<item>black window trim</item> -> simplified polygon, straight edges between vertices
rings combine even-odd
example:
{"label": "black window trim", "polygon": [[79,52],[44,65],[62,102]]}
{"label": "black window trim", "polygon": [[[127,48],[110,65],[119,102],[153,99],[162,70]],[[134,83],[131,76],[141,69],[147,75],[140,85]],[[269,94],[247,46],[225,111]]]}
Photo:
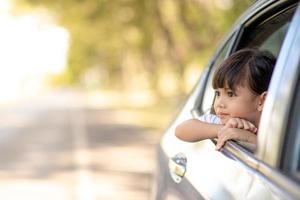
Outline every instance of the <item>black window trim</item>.
{"label": "black window trim", "polygon": [[[293,1],[289,1],[284,3],[279,4],[279,3],[280,2],[269,5],[270,8],[266,9],[268,10],[258,14],[257,13],[250,17],[245,21],[242,23],[241,30],[238,36],[239,37],[233,48],[233,52],[234,52],[242,48],[244,48],[244,46],[242,43],[244,38],[243,35],[247,32],[251,32],[252,29],[253,31],[253,27],[258,27],[265,24],[265,23],[269,23],[273,20],[277,18],[281,13],[287,12],[293,9],[296,10],[298,4],[298,0],[297,2]],[[286,4],[288,4],[286,8],[277,12],[281,7],[286,6]]]}

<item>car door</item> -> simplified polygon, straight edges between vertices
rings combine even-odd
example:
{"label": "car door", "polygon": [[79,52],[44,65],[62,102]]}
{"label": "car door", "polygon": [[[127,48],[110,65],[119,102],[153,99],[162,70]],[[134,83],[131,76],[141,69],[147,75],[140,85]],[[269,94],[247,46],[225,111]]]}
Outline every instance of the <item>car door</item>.
{"label": "car door", "polygon": [[[256,198],[255,194],[262,194],[258,191],[267,191],[262,189],[253,190],[256,186],[252,184],[256,181],[261,183],[257,173],[262,159],[259,155],[259,151],[254,152],[245,145],[234,142],[228,142],[224,148],[219,152],[215,150],[215,145],[213,140],[207,140],[194,143],[186,143],[178,141],[174,138],[174,128],[181,120],[191,117],[198,118],[202,113],[209,112],[213,101],[213,91],[211,87],[211,81],[212,74],[216,65],[212,65],[206,74],[205,81],[200,82],[195,91],[191,96],[183,111],[163,139],[162,144],[167,155],[173,155],[177,152],[182,152],[186,155],[187,161],[187,170],[185,176],[185,180],[191,184],[204,198],[213,199],[242,199],[248,196]],[[237,27],[232,37],[233,41],[225,44],[221,51],[225,57],[230,53],[241,48],[250,47],[256,47],[273,52],[273,54],[278,55],[280,51],[282,43],[297,5],[294,1],[271,1],[252,9],[254,14],[247,16],[245,20]],[[268,191],[265,197],[277,197],[277,193],[272,193]],[[184,185],[180,183],[177,188],[184,188]],[[172,149],[166,147],[172,145]],[[228,44],[228,49],[225,48]],[[252,193],[249,192],[256,191]]]}

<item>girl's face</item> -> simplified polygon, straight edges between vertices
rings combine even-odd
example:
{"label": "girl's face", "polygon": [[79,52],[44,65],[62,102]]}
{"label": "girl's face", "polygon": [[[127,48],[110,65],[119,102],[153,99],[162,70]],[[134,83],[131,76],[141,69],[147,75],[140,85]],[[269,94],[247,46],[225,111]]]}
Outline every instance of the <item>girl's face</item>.
{"label": "girl's face", "polygon": [[263,95],[254,95],[250,90],[250,89],[244,86],[239,86],[234,90],[227,88],[219,88],[215,90],[216,98],[215,97],[214,108],[217,116],[220,117],[222,124],[224,124],[231,118],[241,118],[249,121],[258,127],[259,122],[263,104],[265,94]]}

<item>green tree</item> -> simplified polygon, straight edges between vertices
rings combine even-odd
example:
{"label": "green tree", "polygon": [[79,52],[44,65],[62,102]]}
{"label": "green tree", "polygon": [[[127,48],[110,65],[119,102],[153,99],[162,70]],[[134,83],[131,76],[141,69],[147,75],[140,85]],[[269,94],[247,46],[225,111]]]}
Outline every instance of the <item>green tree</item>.
{"label": "green tree", "polygon": [[79,83],[84,73],[94,68],[96,73],[100,73],[101,81],[101,87],[112,88],[128,88],[135,84],[133,77],[143,76],[147,84],[143,87],[148,87],[158,92],[161,69],[171,72],[177,77],[176,87],[179,94],[184,94],[186,89],[182,87],[182,77],[189,63],[193,62],[204,63],[224,34],[240,13],[249,5],[251,1],[237,0],[211,1],[187,0],[183,1],[165,0],[90,0],[17,0],[19,6],[29,5],[33,8],[42,6],[52,11],[60,24],[68,29],[71,35],[71,44],[68,61],[68,67],[64,77],[71,83]]}

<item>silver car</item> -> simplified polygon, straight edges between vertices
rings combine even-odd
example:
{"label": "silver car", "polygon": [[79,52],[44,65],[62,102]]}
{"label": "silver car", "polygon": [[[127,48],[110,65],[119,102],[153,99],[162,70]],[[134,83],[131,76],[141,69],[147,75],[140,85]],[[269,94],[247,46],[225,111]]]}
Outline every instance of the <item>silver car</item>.
{"label": "silver car", "polygon": [[[176,119],[162,136],[157,157],[157,167],[153,192],[154,199],[257,199],[300,199],[300,8],[299,1],[285,0],[258,0],[242,15],[206,67],[193,91]],[[206,140],[194,143],[189,143],[181,141],[175,137],[174,130],[177,125],[184,120],[191,118],[196,118],[205,113],[209,112],[214,98],[214,92],[211,86],[212,74],[221,61],[233,52],[246,47],[256,47],[260,49],[270,51],[277,57],[277,61],[262,115],[258,135],[258,145],[256,149],[246,144],[230,140],[219,152],[215,150],[215,140]]]}

